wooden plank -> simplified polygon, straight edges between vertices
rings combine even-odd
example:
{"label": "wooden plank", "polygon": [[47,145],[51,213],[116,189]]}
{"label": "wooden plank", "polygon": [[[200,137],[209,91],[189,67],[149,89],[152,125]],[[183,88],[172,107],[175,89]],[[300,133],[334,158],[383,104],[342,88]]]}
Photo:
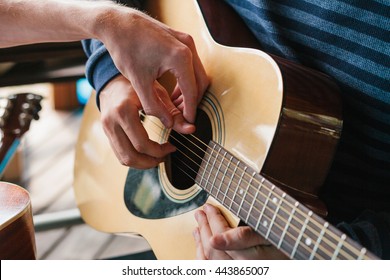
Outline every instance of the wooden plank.
{"label": "wooden plank", "polygon": [[115,257],[128,255],[147,251],[151,249],[149,243],[145,239],[140,236],[134,236],[136,235],[128,236],[124,236],[116,235],[111,241],[99,254],[95,256],[98,259],[107,259]]}
{"label": "wooden plank", "polygon": [[104,233],[98,232],[85,224],[71,227],[67,234],[60,242],[56,247],[57,248],[50,253],[44,258],[50,260],[79,260],[86,259],[88,260],[95,259],[95,257],[99,251],[101,246],[103,246],[113,238],[111,234]]}
{"label": "wooden plank", "polygon": [[69,228],[60,228],[58,229],[54,229],[42,232],[36,232],[35,236],[36,240],[37,255],[37,259],[41,259],[42,260],[46,259],[47,255],[56,250],[57,245],[60,243],[63,238],[65,238],[69,230]]}
{"label": "wooden plank", "polygon": [[40,173],[36,172],[34,176],[30,178],[29,182],[25,184],[30,192],[33,208],[33,214],[40,213],[47,207],[52,203],[64,192],[68,189],[71,189],[73,180],[73,169],[71,164],[74,160],[74,154],[60,154],[61,157],[57,160],[57,164],[52,166],[48,165],[45,173],[43,168]]}
{"label": "wooden plank", "polygon": [[[62,131],[61,130],[65,129],[69,130],[68,123],[75,117],[74,114],[79,115],[78,113],[66,111],[57,111],[54,115],[52,105],[51,94],[42,101],[42,109],[39,114],[40,118],[38,121],[32,122],[30,129],[25,135],[25,153],[27,157],[31,153],[38,152],[42,149],[45,149],[43,144],[52,139],[54,134],[55,135]],[[74,133],[77,133],[78,128],[74,128]]]}
{"label": "wooden plank", "polygon": [[[74,146],[77,140],[79,127],[81,122],[81,114],[75,112],[65,118],[60,122],[55,125],[55,120],[47,126],[33,126],[26,136],[26,163],[28,160],[37,161],[41,159],[55,158],[55,154],[61,153],[63,151],[68,151],[72,146]],[[35,130],[39,129],[42,134],[33,133],[33,129]],[[35,167],[36,165],[30,166]],[[42,116],[43,118],[47,116]]]}
{"label": "wooden plank", "polygon": [[41,209],[54,201],[57,196],[61,195],[67,188],[71,190],[73,179],[74,153],[74,147],[76,140],[81,117],[80,115],[72,115],[72,117],[67,119],[66,126],[62,127],[51,137],[47,134],[49,138],[41,144],[36,142],[30,146],[25,161],[26,167],[24,171],[23,182],[30,192],[32,199],[34,213],[38,213],[42,211]]}
{"label": "wooden plank", "polygon": [[63,192],[53,201],[51,202],[49,206],[44,208],[44,212],[46,213],[50,213],[67,210],[77,208],[76,202],[73,189],[71,184],[67,185],[67,186]]}

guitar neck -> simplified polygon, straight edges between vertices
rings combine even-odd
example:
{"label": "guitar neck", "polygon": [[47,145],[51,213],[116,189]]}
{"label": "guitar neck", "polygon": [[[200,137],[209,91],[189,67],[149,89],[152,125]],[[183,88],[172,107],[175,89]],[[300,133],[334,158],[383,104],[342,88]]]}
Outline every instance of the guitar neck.
{"label": "guitar neck", "polygon": [[235,215],[292,259],[377,259],[374,255],[310,210],[241,161],[215,142],[210,141],[195,182]]}

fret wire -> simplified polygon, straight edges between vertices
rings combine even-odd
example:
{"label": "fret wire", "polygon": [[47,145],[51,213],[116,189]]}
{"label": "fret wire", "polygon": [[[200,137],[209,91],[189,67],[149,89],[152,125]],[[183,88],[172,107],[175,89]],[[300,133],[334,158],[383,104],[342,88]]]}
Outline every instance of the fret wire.
{"label": "fret wire", "polygon": [[360,251],[360,253],[358,259],[358,260],[362,260],[367,252],[367,249],[366,248],[362,248]]}
{"label": "fret wire", "polygon": [[[277,234],[276,236],[278,236]],[[185,163],[184,162],[184,164],[185,164]],[[276,245],[276,242],[275,243]]]}
{"label": "fret wire", "polygon": [[[249,218],[251,213],[252,213],[253,206],[255,202],[256,200],[257,202],[257,197],[260,190],[265,179],[263,177],[262,180],[258,188],[256,188],[256,192],[253,200],[252,201],[250,208],[248,212],[248,214],[245,220],[245,223],[248,223]],[[251,185],[254,178],[257,173],[253,171],[252,176],[248,184],[249,185]]]}
{"label": "fret wire", "polygon": [[[214,146],[213,149],[212,154],[210,156],[211,161],[212,159],[211,168],[209,168],[210,172],[209,173],[209,177],[207,178],[207,182],[210,186],[210,189],[208,186],[208,190],[210,194],[211,192],[213,187],[210,179],[216,174],[211,171],[215,169],[215,165],[217,164],[217,160],[216,159],[218,155],[218,153],[216,149],[215,150],[216,146]],[[217,155],[214,155],[215,154]]]}
{"label": "fret wire", "polygon": [[[303,243],[302,242],[302,246],[307,246],[308,250],[309,248],[311,252],[311,250],[310,247],[309,247]],[[280,227],[282,226],[278,225],[279,228],[282,228]],[[295,255],[297,255],[297,252],[295,252]],[[239,188],[236,188],[236,192],[237,190]],[[232,203],[236,201],[231,201]],[[266,203],[269,205],[269,204],[267,201]],[[305,230],[304,234],[304,236],[306,232]],[[241,176],[242,178],[244,177],[242,176]],[[272,187],[275,188],[275,186]],[[270,198],[270,197],[271,196],[267,197]],[[266,212],[264,211],[263,211],[264,213]],[[264,216],[264,214],[261,215]],[[258,223],[257,226],[258,228]],[[306,226],[307,228],[307,223]],[[275,244],[277,243],[276,241]],[[265,224],[264,226],[266,226]],[[300,254],[302,254],[301,252]],[[276,196],[277,198],[277,195]],[[298,221],[299,223],[299,220]]]}
{"label": "fret wire", "polygon": [[[239,187],[238,185],[235,189],[231,202],[230,207],[228,208],[232,209],[232,205],[237,194],[237,192],[239,188]],[[233,172],[231,179],[232,182],[233,180],[233,179],[236,173],[236,171],[238,167],[238,165],[240,161],[239,160],[237,165],[236,163],[236,165]]]}
{"label": "fret wire", "polygon": [[[351,244],[348,244],[347,242],[348,248],[348,249],[353,250],[358,250],[358,248],[357,248]],[[206,144],[201,141],[196,137],[194,135],[190,135],[193,137],[196,139],[197,139],[207,147],[211,147],[210,146]],[[366,254],[366,250],[365,248],[361,248],[360,251],[360,253],[361,255],[363,251],[364,253],[362,254]],[[336,235],[338,238],[337,233],[331,231],[330,233],[334,235]],[[321,224],[321,222],[314,219],[314,222],[320,224]],[[214,145],[215,148],[216,144],[214,141],[209,141]],[[203,174],[201,177],[200,183],[201,182],[202,182],[204,178]],[[206,155],[207,158],[207,151],[205,151]],[[211,158],[208,158],[208,162],[210,159]],[[206,168],[208,165],[209,164],[206,164]],[[204,170],[204,172],[205,174],[206,170]],[[233,202],[232,200],[231,204],[231,206]],[[299,208],[297,209],[301,211]],[[209,176],[207,177],[210,177],[210,173]],[[158,124],[157,127],[159,127]],[[207,182],[206,185],[207,187]],[[259,224],[258,222],[257,225]],[[357,256],[357,253],[356,254]]]}
{"label": "fret wire", "polygon": [[269,227],[266,235],[265,238],[268,239],[268,237],[273,226],[276,216],[277,215],[281,205],[283,202],[284,198],[286,194],[284,193],[283,192],[282,199],[279,199],[279,202],[275,211],[274,210],[274,214],[270,223],[270,227]]}
{"label": "fret wire", "polygon": [[269,199],[272,194],[273,189],[272,189],[268,191],[270,192],[269,193],[266,199],[261,212],[259,216],[259,218],[255,228],[257,230],[259,229],[259,225],[262,218],[265,210],[267,206]]}
{"label": "fret wire", "polygon": [[324,235],[329,225],[329,223],[327,222],[325,222],[319,236],[318,237],[315,245],[313,249],[309,259],[313,259],[318,249]]}
{"label": "fret wire", "polygon": [[[260,219],[261,218],[264,216],[265,210],[268,208],[266,207],[270,207],[268,202],[269,202],[270,197],[272,196],[272,192],[275,188],[274,184],[273,186],[272,184],[272,188],[263,207],[262,212],[260,215]],[[255,228],[257,231],[259,227],[259,222],[262,220],[258,220],[258,222]],[[265,224],[262,225],[265,227],[267,227],[267,225]],[[243,178],[243,177],[244,172],[240,177]],[[231,201],[231,205],[234,202],[236,201]],[[235,192],[236,193],[238,188],[237,187]],[[279,225],[277,226],[281,228],[281,226]],[[303,246],[306,246],[304,243]],[[237,195],[234,197],[238,197]],[[296,251],[295,254],[297,253]],[[237,212],[239,212],[238,210]],[[266,224],[266,221],[265,222]],[[307,223],[306,224],[307,226]],[[276,245],[276,242],[275,243]]]}
{"label": "fret wire", "polygon": [[292,218],[293,217],[296,210],[299,205],[299,202],[296,202],[291,212],[290,213],[288,220],[284,227],[282,235],[279,242],[277,246],[277,247],[279,250],[286,234],[288,228],[291,222]]}
{"label": "fret wire", "polygon": [[240,197],[241,197],[243,201],[241,202],[240,213],[239,213],[242,218],[243,221],[245,216],[247,216],[250,210],[250,206],[253,201],[254,197],[252,191],[256,191],[252,184],[247,183],[250,181],[246,178],[250,178],[250,174],[247,169],[246,167],[245,169],[245,173],[241,175],[240,185],[242,186],[240,192]]}
{"label": "fret wire", "polygon": [[[323,240],[320,244],[320,248],[322,252],[325,252],[328,256],[326,258],[331,259],[336,249],[342,235],[341,231],[340,233],[334,232],[335,229],[328,227],[324,234],[323,239]],[[347,251],[343,251],[343,257],[341,258],[346,258],[344,254]],[[334,238],[334,234],[338,234],[338,236]],[[356,258],[357,254],[355,255],[354,253],[353,257]]]}
{"label": "fret wire", "polygon": [[[208,170],[207,168],[209,164],[211,158],[214,151],[214,147],[213,147],[207,161],[206,165],[204,169],[204,172],[205,174],[207,169]],[[207,185],[208,184],[211,173],[212,172],[209,172],[208,177],[206,183],[206,187]],[[201,179],[200,185],[203,185],[201,184],[202,180]],[[203,180],[203,175],[202,178]]]}
{"label": "fret wire", "polygon": [[[219,193],[223,193],[221,191],[222,186],[223,188],[223,183],[225,176],[221,175],[221,178],[219,186],[217,189],[217,191],[215,195],[217,197],[218,197]],[[220,174],[220,169],[219,171],[218,169],[216,177],[218,180],[219,172]],[[223,156],[223,158],[226,158],[227,151],[226,153],[226,150]],[[225,167],[225,173],[227,169]]]}
{"label": "fret wire", "polygon": [[[229,160],[229,162],[227,166],[223,175],[225,178],[226,176],[226,174],[229,169],[230,166],[233,158],[233,156],[231,156]],[[223,195],[224,195],[222,202],[223,205],[225,205],[225,201],[229,188],[229,184],[226,188],[226,189]],[[224,180],[221,180],[221,186],[223,181]]]}
{"label": "fret wire", "polygon": [[[281,248],[286,251],[287,256],[291,254],[301,229],[304,224],[304,217],[299,213],[298,209],[303,206],[299,202],[295,200],[291,197],[286,194],[285,198],[282,205],[274,224],[280,225],[276,232],[279,230],[279,235],[280,239],[276,242],[275,246]],[[311,223],[311,220],[309,220],[303,233],[300,243],[298,247],[300,249],[294,253],[294,258],[301,259],[307,259],[311,252],[312,247],[311,244],[312,239],[310,235],[311,231],[310,227]],[[281,190],[276,189],[277,192]],[[289,205],[295,205],[290,207]],[[274,225],[273,229],[276,227]],[[283,229],[280,227],[284,227]]]}
{"label": "fret wire", "polygon": [[346,236],[344,233],[341,237],[336,249],[333,255],[332,256],[332,260],[334,260],[338,257],[337,256],[339,253],[343,243],[345,241],[346,237]]}
{"label": "fret wire", "polygon": [[[234,175],[233,173],[230,177],[229,183],[227,185],[226,190],[224,195],[224,199],[222,204],[227,206],[226,207],[230,210],[231,210],[232,198],[230,198],[231,200],[229,208],[225,203],[225,200],[230,189],[231,184],[233,179],[233,175]],[[230,166],[232,161],[234,157],[232,155],[230,158],[228,167]],[[226,168],[226,172],[225,173],[230,169],[228,168]]]}
{"label": "fret wire", "polygon": [[313,213],[314,212],[310,211],[309,212],[305,220],[304,224],[298,237],[296,242],[292,253],[291,254],[291,258],[293,258],[297,249],[297,248],[306,228],[306,226],[310,219]]}
{"label": "fret wire", "polygon": [[[273,196],[271,196],[269,200],[273,202],[273,203],[268,202],[269,210],[264,211],[264,215],[273,217],[268,228],[268,232],[264,235],[276,246],[277,246],[279,242],[284,240],[288,240],[288,243],[285,243],[283,247],[280,244],[280,248],[288,255],[290,254],[294,246],[296,239],[294,236],[298,236],[299,232],[298,228],[293,224],[290,228],[286,227],[285,228],[286,222],[290,217],[290,222],[293,220],[294,216],[289,214],[297,211],[292,211],[293,207],[288,206],[294,204],[289,201],[294,199],[285,194],[285,193],[280,196],[284,199],[280,199],[278,204],[277,196],[278,198],[277,192],[282,190],[275,188]],[[311,250],[306,244],[302,244],[299,251],[294,254],[297,259],[305,259],[309,255]],[[288,212],[286,207],[290,207],[289,208]],[[284,229],[284,235],[282,234]],[[296,231],[296,235],[293,233]],[[290,238],[285,238],[288,236]]]}
{"label": "fret wire", "polygon": [[[240,181],[241,183],[242,178],[245,176],[245,172],[242,173],[239,183]],[[257,193],[259,189],[258,187],[256,194],[257,197]],[[263,177],[262,182],[265,180]],[[257,173],[255,173],[251,176],[253,176]],[[221,184],[223,180],[223,179],[222,177]],[[223,173],[226,174],[226,171]],[[254,201],[255,200],[251,201],[254,202]]]}
{"label": "fret wire", "polygon": [[[240,212],[242,208],[243,202],[244,204],[245,199],[249,186],[248,184],[247,187],[244,193],[243,189],[240,186],[240,184],[242,180],[242,179],[245,174],[247,167],[245,166],[243,171],[237,184],[238,188],[240,188],[239,194],[241,195],[241,191],[243,191],[243,195],[241,199],[241,202],[238,208],[237,214],[240,215]],[[239,165],[240,161],[238,164]]]}
{"label": "fret wire", "polygon": [[[210,193],[214,192],[213,191],[213,187],[214,189],[216,178],[217,180],[218,172],[219,172],[222,165],[222,161],[223,162],[221,159],[219,166],[214,174],[215,175],[213,181],[211,185]],[[215,158],[215,162],[219,161],[218,160],[218,156],[220,155],[221,147],[222,146],[220,146],[217,152],[217,154]],[[218,189],[217,192],[218,194]],[[226,155],[226,152],[225,153]]]}
{"label": "fret wire", "polygon": [[[348,247],[348,249],[353,250],[359,250],[356,247],[352,245],[347,243]],[[196,137],[192,135],[190,136],[195,137],[193,138],[197,139],[201,142],[207,147],[209,145],[207,145],[201,141]],[[210,143],[214,143],[214,147],[216,145],[215,142],[211,141],[210,142]],[[337,238],[337,234],[332,232],[331,233],[331,234],[335,234]],[[202,175],[201,183],[204,177]],[[314,222],[318,223],[318,221],[314,220]],[[207,155],[207,150],[206,153]]]}
{"label": "fret wire", "polygon": [[[306,225],[303,223],[302,223],[306,228],[301,237],[307,237],[307,241],[308,240],[313,239],[306,235],[314,229],[310,227],[308,227],[308,223],[306,220]],[[302,243],[303,248],[309,253],[307,253],[308,255],[311,251],[311,248],[306,243]],[[299,223],[301,223],[301,219],[297,220],[294,218],[299,217],[295,215],[296,217],[292,217],[292,219]],[[266,201],[267,205],[268,208],[270,204],[269,205],[270,196],[268,196],[268,201]],[[275,197],[279,197],[281,196],[276,193],[274,193]],[[294,211],[297,212],[297,209],[300,209],[301,211],[305,211],[299,207],[296,207],[298,208]],[[281,226],[278,222],[278,228],[281,229],[282,225]],[[314,223],[315,225],[319,222],[315,220],[314,219]],[[327,253],[328,251],[330,255],[331,253],[332,252],[326,249]],[[259,215],[261,215],[264,216],[265,211],[261,211],[264,212],[264,213]],[[257,223],[256,228],[257,229],[259,224],[260,223]],[[264,226],[266,226],[267,221],[266,220]],[[306,207],[302,205],[303,206],[299,205],[302,207]],[[295,256],[297,253],[298,252],[295,252]],[[274,187],[276,186],[272,185],[274,189]],[[275,246],[277,242],[276,240],[275,244]],[[294,228],[296,228],[295,225]],[[336,245],[336,243],[333,244]]]}
{"label": "fret wire", "polygon": [[[321,229],[322,228],[317,226],[317,216],[310,215],[310,219],[305,226],[305,228],[304,233],[302,237],[302,243],[300,244],[304,244],[306,248],[309,248],[309,251],[307,253],[306,260],[311,254],[313,249],[314,243],[318,236],[318,231],[319,233]],[[321,246],[324,244],[320,244],[320,249],[329,257],[325,257],[328,259],[334,251],[334,249],[329,249],[329,248],[334,246],[337,244],[333,243],[328,247]],[[305,205],[299,205],[298,208],[302,207]]]}
{"label": "fret wire", "polygon": [[[309,252],[308,253],[312,252],[310,245],[306,244],[307,240],[313,239],[307,234],[313,234],[314,231],[316,236],[317,236],[317,232],[321,231],[313,228],[313,226],[309,226],[307,218],[303,225],[305,229],[302,233],[304,234],[299,237],[301,239],[306,236],[306,238],[305,242],[301,242],[302,248],[302,249],[306,248],[304,249]],[[331,247],[329,249],[324,247],[322,249],[325,254],[330,257],[331,256],[334,249],[333,246],[336,246],[337,243],[332,240],[333,239],[328,238],[327,243],[327,245]],[[351,251],[349,252],[345,250],[342,253],[355,259],[356,259],[355,254]],[[295,212],[298,212],[297,210],[300,209],[300,211],[299,212],[304,211],[306,207],[302,205],[300,205]],[[311,222],[314,224],[312,225],[316,225],[321,221],[317,221],[316,218],[311,216],[313,219]],[[296,222],[301,223],[301,219],[296,220],[297,216],[293,217],[293,218]],[[332,237],[337,236],[337,234],[338,233],[330,232]],[[275,196],[281,196],[276,193]],[[296,252],[293,254],[295,255],[298,253]],[[319,248],[317,247],[316,251]],[[347,257],[346,256],[344,255],[346,259]],[[322,244],[320,244],[321,246],[322,248]],[[319,259],[321,259],[320,256]]]}
{"label": "fret wire", "polygon": [[[236,202],[232,200],[230,204],[230,208],[233,208],[233,203]],[[265,215],[264,214],[264,206],[261,212],[261,216]],[[260,221],[260,219],[257,223],[256,228],[258,228]],[[266,202],[268,205],[269,197],[269,196],[268,195]],[[233,176],[231,182],[228,183],[231,184],[234,180]],[[235,196],[237,192],[237,189],[235,189],[234,194],[235,192]],[[316,220],[314,220],[314,223],[318,223],[318,221]],[[204,180],[204,177],[206,176],[202,176],[202,180],[200,181]],[[336,233],[331,232],[331,234],[335,234]],[[277,193],[275,196],[279,196]],[[235,170],[235,172],[237,168],[236,166]],[[209,157],[208,162],[210,159]],[[205,165],[208,166],[208,165],[209,164]],[[266,183],[268,183],[267,180]],[[246,196],[247,194],[247,193],[245,194]],[[217,159],[218,161],[218,156]],[[273,185],[272,187],[274,187]],[[248,188],[247,191],[248,192]],[[300,211],[302,211],[301,209]],[[221,164],[222,166],[222,163]],[[336,235],[337,237],[337,234]]]}

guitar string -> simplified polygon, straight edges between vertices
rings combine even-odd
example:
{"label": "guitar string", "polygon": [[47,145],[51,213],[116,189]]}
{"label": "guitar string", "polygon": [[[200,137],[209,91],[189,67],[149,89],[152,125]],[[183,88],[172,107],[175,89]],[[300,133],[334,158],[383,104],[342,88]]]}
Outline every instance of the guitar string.
{"label": "guitar string", "polygon": [[[273,224],[277,226],[280,230],[284,232],[284,231],[286,224],[284,224],[280,225],[278,219],[275,219],[274,223]],[[179,158],[176,159],[179,161],[195,174],[198,172],[192,168],[185,162]],[[325,248],[321,243],[317,249],[318,252],[318,248],[320,249],[329,256],[330,256],[332,252],[331,252]],[[194,179],[191,175],[178,165],[177,167],[186,175],[191,179]],[[303,243],[302,244],[305,248],[308,253],[312,252],[312,250],[307,244]],[[289,224],[290,229],[291,227],[295,229],[298,234],[299,232],[299,228],[298,228],[293,224]],[[294,236],[289,232],[287,231],[283,234],[289,236],[290,238],[294,240]],[[266,217],[271,221],[271,217],[268,216],[266,212],[262,214]],[[278,235],[275,231],[273,226],[271,230],[273,234]],[[187,155],[183,152],[179,150],[179,152],[185,156]],[[302,237],[308,237],[308,235],[304,233]],[[287,216],[290,212],[288,211],[284,211]],[[233,202],[238,206],[237,202],[233,200],[230,201]],[[285,221],[286,220],[281,217],[278,218],[283,221]],[[321,256],[320,252],[319,251],[317,255]],[[231,209],[232,211],[231,207],[227,207]],[[289,245],[293,246],[294,245],[288,244]],[[248,214],[250,214],[248,210]],[[188,159],[192,160],[191,158]],[[242,210],[246,211],[245,209]],[[240,213],[240,211],[237,212]],[[343,256],[346,257],[348,256]]]}
{"label": "guitar string", "polygon": [[[267,228],[275,235],[278,236],[273,225],[276,225],[279,229],[279,230],[283,232],[283,239],[281,240],[284,240],[284,236],[288,235],[291,239],[295,239],[293,235],[288,231],[285,231],[288,227],[292,228],[297,232],[295,233],[299,233],[299,228],[294,224],[290,222],[287,228],[287,223],[280,225],[278,219],[274,219],[274,220],[271,224],[271,228]],[[315,252],[318,257],[318,259],[324,259],[319,251],[320,250],[328,256],[332,256],[332,252],[327,249],[322,245],[326,245],[324,243],[328,243],[329,246],[329,242],[324,242],[317,245]],[[198,172],[192,168],[185,162],[179,158],[178,157],[178,161],[179,161],[195,174]],[[310,248],[310,246],[305,243],[301,243],[301,247],[305,247],[303,248],[309,253],[313,252],[312,248]],[[187,173],[184,169],[179,166],[176,166],[186,174],[189,178],[193,179],[193,177]],[[271,222],[272,218],[268,216],[266,212],[262,212],[262,217],[266,217]],[[306,231],[304,231],[302,235],[303,237],[308,238],[309,238],[314,241],[315,239],[309,237],[306,233]],[[283,207],[279,207],[279,209],[281,208],[287,216],[291,213],[289,211],[285,211]],[[178,150],[181,153],[189,159],[195,163],[195,162],[182,151]],[[348,256],[346,256],[342,251],[337,255],[347,258]],[[232,203],[236,203],[235,204],[240,207],[234,199],[233,200],[228,197]],[[223,178],[222,181],[218,179],[217,178],[217,182],[212,182],[218,185],[218,181],[219,182],[223,183]],[[279,220],[284,221],[286,221],[283,217],[279,216]],[[281,241],[277,246],[280,248],[285,249],[281,247],[282,242]],[[294,256],[296,256],[299,251],[294,250]],[[242,210],[247,212],[249,216],[251,212],[244,209],[242,209]],[[269,211],[272,211],[271,206],[267,205]],[[216,195],[212,193],[218,200],[218,192]],[[290,244],[286,244],[291,247],[295,245]],[[253,209],[254,209],[260,212],[256,207],[252,208]],[[231,209],[228,210],[232,210],[232,206],[228,207],[226,204],[226,206]],[[241,210],[240,210],[236,213],[240,214]],[[307,229],[312,231],[309,226]],[[317,238],[318,236],[318,232],[314,234],[316,234]],[[218,172],[222,172],[219,169]],[[269,236],[269,233],[267,233],[267,236]],[[226,195],[224,195],[225,197],[226,199]],[[350,254],[349,256],[352,257]],[[202,166],[199,167],[202,168]],[[206,169],[205,172],[207,172]],[[332,247],[331,244],[330,247]],[[238,182],[233,182],[236,183]],[[300,240],[302,239],[301,237]]]}
{"label": "guitar string", "polygon": [[[340,251],[339,247],[343,247],[350,250],[357,257],[364,251],[365,253],[365,249],[366,248],[362,247],[360,249],[355,247],[354,245],[349,243],[345,243],[345,234],[341,233],[341,235],[339,235],[328,228],[329,223],[325,220],[324,223],[320,223],[320,222],[314,219],[313,218],[311,223],[316,225],[319,229],[318,231],[308,224],[305,225],[309,232],[314,233],[317,237],[320,233],[323,237],[326,234],[336,239],[336,240],[332,242],[334,243],[324,242],[331,247],[337,247],[338,251],[337,255],[343,255],[347,254],[352,257],[354,257],[347,251]],[[295,207],[288,201],[287,201],[281,196],[277,193],[272,191],[269,186],[264,185],[256,179],[252,178],[253,180],[262,186],[275,196],[282,200],[291,208]],[[190,136],[197,140],[202,144],[207,147],[208,147],[208,145],[194,135],[191,134]],[[250,184],[250,181],[246,181],[245,176],[242,176],[244,182],[248,183],[249,186],[253,191],[256,187]],[[194,145],[198,147],[198,149],[202,149],[200,147],[185,136],[179,133],[182,137],[190,142]],[[294,221],[299,223],[302,225],[307,222],[305,222],[304,220],[300,220],[295,217],[296,218],[292,217]],[[182,143],[179,143],[185,148],[191,152],[196,156],[200,158],[197,154]],[[301,215],[304,216],[308,213],[303,211],[298,207],[294,210],[298,210],[295,212],[300,212]],[[218,156],[219,154],[222,158],[222,162],[225,158],[226,160],[225,155],[222,155],[217,151],[218,155],[215,158],[215,159],[218,164]],[[290,212],[285,210],[284,207],[282,207],[278,206],[278,212],[281,208],[288,216]],[[250,173],[246,173],[245,169],[243,169],[239,167],[238,169],[242,171],[244,173],[248,176],[251,177]],[[305,229],[304,234],[307,238],[311,239],[310,242],[316,240],[306,235],[306,231]],[[183,155],[184,155],[191,160],[196,164],[191,158],[186,155],[188,154],[183,153]],[[233,202],[237,204],[237,203],[228,196],[229,200]],[[219,191],[221,191],[221,187],[217,189],[217,196]],[[260,195],[262,195],[264,199],[266,195],[260,192]],[[253,200],[254,199],[253,195],[249,192],[249,196],[251,196]],[[338,239],[342,238],[341,243],[339,243],[337,239]],[[225,190],[225,197],[223,201],[225,200],[226,196],[226,194],[228,190]],[[268,181],[273,187],[277,187],[276,186]],[[248,210],[242,209],[247,212],[248,212],[248,216],[250,214]],[[247,192],[244,196],[248,194],[249,187],[246,192]],[[254,209],[258,211],[259,212],[260,210],[255,207]],[[201,150],[206,154],[207,154],[207,151]],[[322,232],[324,229],[326,233],[322,234]],[[222,182],[223,184],[223,179],[218,181]],[[259,174],[259,175],[267,181],[266,179]],[[238,167],[240,162],[239,160],[237,167]],[[325,243],[321,241],[323,240],[320,241],[316,241],[319,242]],[[241,209],[237,212],[240,213]],[[198,167],[202,168],[202,165]],[[222,172],[219,170],[218,168],[218,172]],[[306,209],[311,212],[310,209]],[[279,219],[283,220],[283,219],[279,217]],[[235,171],[231,172],[234,174]],[[211,191],[212,189],[214,187],[211,187]],[[270,207],[267,208],[271,209]],[[196,171],[193,172],[196,173]],[[282,203],[279,204],[282,205]],[[277,219],[274,220],[277,221]],[[329,241],[331,241],[330,238]],[[213,153],[212,151],[211,154]],[[256,196],[257,198],[257,193]],[[240,205],[239,208],[241,207]],[[296,229],[295,225],[294,226]]]}
{"label": "guitar string", "polygon": [[[179,161],[189,169],[193,172],[196,173],[196,171],[194,170],[189,166],[184,161],[179,158],[176,159]],[[186,175],[191,179],[193,179],[193,177],[186,171],[178,165],[177,167]],[[309,250],[307,250],[310,254],[311,250],[310,247],[309,247],[304,243],[301,245],[307,248],[304,248]],[[287,230],[286,235],[287,235],[292,239],[294,240],[294,236],[289,232]],[[281,230],[285,229],[278,224],[279,223],[273,223]],[[301,257],[303,259],[305,255],[299,251],[297,251],[297,255],[298,253]],[[264,213],[264,217],[265,215],[270,221],[272,217],[268,217],[266,213]],[[289,244],[289,242],[287,245],[292,248],[293,246],[293,244]],[[320,259],[325,259],[320,255],[318,256],[322,258]],[[234,200],[232,201],[237,204]],[[328,252],[328,256],[330,253],[331,252]],[[284,249],[282,246],[280,248]],[[285,251],[288,253],[286,249]],[[297,229],[295,226],[294,227]]]}
{"label": "guitar string", "polygon": [[[306,228],[311,231],[312,234],[314,230],[316,235],[320,234],[321,233],[315,230],[310,227]],[[347,244],[349,248],[350,247],[351,250],[355,250],[359,251],[356,248],[352,247],[347,243],[343,245],[346,247]],[[178,135],[180,135],[185,139],[186,139],[191,142],[196,146],[198,146],[197,145],[187,138],[181,134]],[[315,220],[314,220],[319,227],[323,227],[325,225],[320,224]],[[306,213],[302,212],[300,208],[295,209],[301,211],[301,215],[305,216]],[[326,244],[331,247],[336,246],[337,241],[336,243],[332,244]],[[158,128],[162,129],[162,127],[158,124],[153,122],[156,126]],[[199,138],[198,141],[207,147],[209,145],[204,144]],[[188,148],[182,143],[176,139],[174,139],[178,141],[178,143],[182,144],[183,147]],[[296,219],[295,220],[299,222],[303,225],[305,221],[300,221]],[[195,152],[189,149],[189,151],[193,153],[197,156],[199,157]],[[287,200],[285,204],[289,204],[291,208],[292,207],[293,207]],[[330,232],[331,233],[338,238],[341,238],[332,232]],[[183,154],[191,160],[193,160],[186,155],[186,154],[182,152]],[[329,234],[329,229],[326,229],[326,233]],[[193,135],[190,135],[194,138],[197,139],[197,137]],[[274,195],[280,198],[279,194]],[[282,206],[282,208],[288,215],[288,211],[285,211]],[[268,189],[269,193],[270,192],[272,191]],[[255,210],[259,211],[259,208]],[[158,136],[159,134],[155,132]],[[170,137],[174,138],[172,135]],[[256,179],[257,183],[261,183],[257,181]],[[260,194],[264,196],[264,195],[260,193]],[[207,153],[206,151],[203,152]],[[344,252],[347,253],[348,255],[348,252]],[[251,187],[250,184],[249,187]],[[343,251],[339,252],[342,253],[342,252]],[[358,253],[355,254],[358,255]]]}
{"label": "guitar string", "polygon": [[[186,139],[199,149],[206,154],[208,153],[201,148],[195,143],[191,141],[188,137],[182,134],[178,133],[180,135],[185,139]],[[172,139],[173,138],[185,148],[186,148],[192,153],[196,156],[201,159],[195,152],[187,147],[182,143],[176,139],[171,135]],[[360,251],[356,248],[347,243],[342,245],[352,251]],[[198,142],[208,148],[208,145],[194,135],[192,133],[190,136],[197,140]],[[328,229],[326,229],[326,233],[331,236],[335,237],[337,239],[341,238],[339,236]],[[318,236],[320,232],[310,226],[306,229],[308,229],[313,233]],[[161,129],[165,129],[153,120],[150,121],[156,126],[154,127]],[[325,225],[320,223],[314,219],[313,225],[314,223],[320,228]],[[297,212],[299,211],[302,216],[308,215],[300,209],[296,208]],[[305,220],[294,219],[303,225]],[[278,193],[274,193],[275,197],[278,197],[279,199],[283,199]],[[288,205],[292,208],[294,207],[289,201],[285,201],[287,205]],[[337,247],[337,242],[333,244],[326,244],[332,247]],[[269,187],[263,185],[269,192],[273,192]],[[248,181],[246,181],[252,189],[256,189],[250,185]],[[193,161],[189,156],[182,152],[188,158]],[[261,184],[258,180],[254,178],[254,181]],[[284,211],[284,212],[288,214],[288,211],[287,211],[281,207]],[[154,131],[158,137],[160,134]],[[245,171],[241,168],[238,169],[243,172]],[[264,198],[265,198],[264,194],[260,193]],[[258,209],[254,209],[260,212],[262,212]],[[357,252],[356,255],[360,255]],[[348,254],[350,253],[344,252]],[[197,164],[196,162],[193,163]],[[253,196],[249,193],[253,197]]]}

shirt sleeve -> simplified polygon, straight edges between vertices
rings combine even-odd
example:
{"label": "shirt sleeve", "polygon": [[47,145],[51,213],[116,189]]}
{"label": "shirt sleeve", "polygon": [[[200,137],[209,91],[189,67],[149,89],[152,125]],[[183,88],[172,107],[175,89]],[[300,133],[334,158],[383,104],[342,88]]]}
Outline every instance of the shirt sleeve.
{"label": "shirt sleeve", "polygon": [[[101,91],[107,84],[110,81],[115,77],[120,74],[106,48],[103,43],[95,39],[88,39],[82,41],[83,48],[88,58],[86,65],[86,77],[92,87],[96,90],[97,94],[96,100],[98,108],[100,108],[99,99],[99,95]],[[119,1],[122,4],[140,9],[142,8],[142,0],[123,0]]]}

